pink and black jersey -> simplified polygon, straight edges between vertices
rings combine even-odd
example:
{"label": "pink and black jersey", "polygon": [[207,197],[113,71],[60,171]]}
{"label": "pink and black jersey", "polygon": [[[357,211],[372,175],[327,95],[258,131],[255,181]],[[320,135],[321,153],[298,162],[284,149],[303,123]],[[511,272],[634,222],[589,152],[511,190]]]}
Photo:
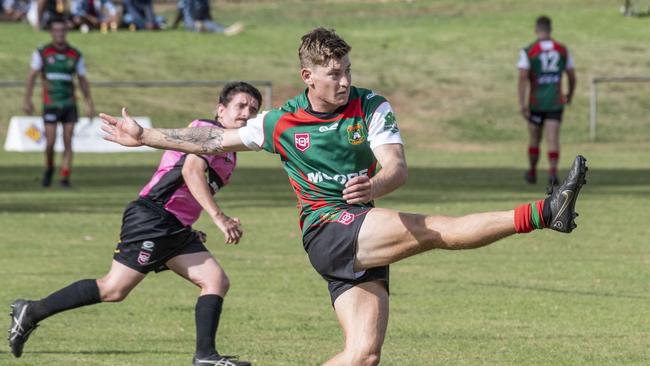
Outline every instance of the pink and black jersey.
{"label": "pink and black jersey", "polygon": [[[175,216],[183,225],[190,226],[199,218],[202,208],[193,196],[184,181],[182,174],[182,170],[187,154],[181,152],[168,150],[164,152],[157,170],[150,181],[143,188],[139,193],[139,197],[156,204]],[[230,152],[217,155],[198,155],[207,162],[206,173],[209,187],[213,195],[229,182],[236,165],[236,153]],[[195,120],[187,127],[224,127],[217,122],[205,120]]]}
{"label": "pink and black jersey", "polygon": [[[121,242],[132,242],[174,235],[191,229],[191,225],[199,218],[202,208],[192,195],[184,181],[182,171],[187,154],[175,151],[165,151],[162,157],[158,168],[151,179],[139,193],[139,198],[128,205],[124,212],[120,237]],[[220,155],[198,155],[207,162],[206,178],[212,194],[214,194],[229,182],[233,171],[236,165],[236,153],[225,153]],[[187,127],[223,127],[218,122],[207,120],[195,120]]]}

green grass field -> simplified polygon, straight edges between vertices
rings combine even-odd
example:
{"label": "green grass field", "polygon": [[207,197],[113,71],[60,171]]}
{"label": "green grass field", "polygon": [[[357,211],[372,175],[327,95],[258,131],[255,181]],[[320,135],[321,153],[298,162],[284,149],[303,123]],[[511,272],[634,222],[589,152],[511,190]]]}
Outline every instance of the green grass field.
{"label": "green grass field", "polygon": [[[563,129],[562,174],[575,154],[582,153],[589,159],[590,174],[578,205],[578,229],[569,236],[549,231],[514,237],[477,251],[431,252],[391,266],[391,316],[381,364],[385,365],[650,365],[650,227],[650,160],[649,85],[611,85],[601,89],[602,111],[599,143],[587,141],[588,77],[608,75],[647,75],[650,59],[648,18],[623,18],[618,12],[618,1],[550,0],[544,6],[512,0],[427,2],[266,1],[217,4],[217,18],[225,23],[243,19],[249,26],[241,36],[230,38],[173,31],[157,33],[73,34],[68,38],[86,54],[90,80],[267,79],[274,82],[274,106],[301,90],[296,57],[299,36],[318,24],[333,26],[351,43],[355,84],[375,89],[394,103],[407,145],[410,173],[408,185],[378,202],[379,206],[414,212],[453,215],[511,207],[541,197],[545,187],[523,185],[526,137],[525,124],[516,114],[515,66],[518,48],[532,40],[532,24],[537,14],[546,13],[554,18],[557,38],[567,43],[575,55],[579,86],[574,105],[567,110]],[[253,361],[256,366],[317,365],[341,349],[343,342],[329,299],[325,282],[313,271],[302,248],[295,199],[277,158],[264,153],[243,153],[231,184],[216,197],[228,214],[240,217],[247,233],[239,246],[225,246],[218,231],[204,217],[194,226],[209,233],[208,245],[230,276],[232,286],[227,298],[218,337],[219,350]],[[39,188],[42,155],[0,152],[0,161],[0,311],[17,297],[38,298],[79,279],[99,277],[108,270],[124,207],[153,173],[160,153],[77,154],[71,190]],[[58,315],[43,322],[27,344],[23,358],[14,360],[7,346],[0,347],[0,365],[190,365],[194,344],[193,311],[197,289],[168,272],[149,276],[124,303],[98,305]],[[192,117],[210,117],[216,90],[93,89],[98,111],[117,113],[124,104],[135,114],[150,115],[157,126],[184,126]],[[25,26],[0,24],[0,80],[23,80],[32,48],[48,37]],[[0,89],[0,137],[4,140],[9,116],[21,114],[22,89]]]}

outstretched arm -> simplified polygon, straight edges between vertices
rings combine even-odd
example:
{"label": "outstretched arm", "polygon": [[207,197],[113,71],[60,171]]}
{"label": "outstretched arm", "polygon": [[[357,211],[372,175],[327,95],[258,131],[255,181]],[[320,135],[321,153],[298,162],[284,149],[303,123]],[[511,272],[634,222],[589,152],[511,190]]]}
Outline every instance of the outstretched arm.
{"label": "outstretched arm", "polygon": [[382,168],[372,179],[365,175],[356,177],[348,181],[343,192],[343,198],[349,204],[365,203],[388,194],[406,183],[408,173],[406,161],[402,144],[385,144],[374,148],[373,152],[378,161]]}
{"label": "outstretched arm", "polygon": [[197,154],[216,154],[231,151],[246,151],[250,149],[244,145],[236,129],[226,129],[215,127],[196,127],[180,129],[157,129],[143,128],[128,114],[127,109],[122,108],[122,120],[103,113],[99,114],[103,121],[102,130],[107,134],[104,139],[126,146],[132,147],[144,145],[160,149],[180,151]]}

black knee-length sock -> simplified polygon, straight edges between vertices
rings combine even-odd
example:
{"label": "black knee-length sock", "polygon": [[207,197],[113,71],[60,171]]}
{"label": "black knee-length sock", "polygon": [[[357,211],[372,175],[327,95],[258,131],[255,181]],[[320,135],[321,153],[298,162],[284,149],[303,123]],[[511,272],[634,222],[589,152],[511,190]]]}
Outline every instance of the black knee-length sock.
{"label": "black knee-length sock", "polygon": [[217,352],[215,345],[216,334],[222,309],[223,299],[221,296],[212,294],[200,296],[197,301],[195,309],[196,335],[196,356],[200,358],[205,357]]}
{"label": "black knee-length sock", "polygon": [[83,306],[95,304],[101,302],[99,290],[95,279],[84,279],[71,284],[66,287],[61,289],[38,301],[34,301],[30,302],[30,307],[28,311],[29,318],[34,322],[38,322],[48,317],[60,312],[76,308]]}

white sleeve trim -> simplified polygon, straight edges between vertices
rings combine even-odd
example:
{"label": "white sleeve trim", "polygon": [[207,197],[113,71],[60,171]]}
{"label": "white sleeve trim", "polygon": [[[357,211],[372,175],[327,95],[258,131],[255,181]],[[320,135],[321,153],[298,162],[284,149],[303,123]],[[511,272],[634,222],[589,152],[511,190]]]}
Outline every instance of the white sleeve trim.
{"label": "white sleeve trim", "polygon": [[269,112],[265,111],[260,113],[254,118],[248,120],[246,126],[239,128],[238,131],[240,138],[246,147],[252,150],[257,151],[261,150],[264,142],[264,135],[263,124],[264,116]]}
{"label": "white sleeve trim", "polygon": [[76,72],[78,76],[85,76],[86,74],[85,60],[83,56],[81,56],[78,61],[77,64],[76,68]]}
{"label": "white sleeve trim", "polygon": [[526,51],[522,49],[521,51],[520,49],[520,55],[519,60],[517,64],[518,69],[523,69],[527,70],[530,69],[530,62],[527,55]]}
{"label": "white sleeve trim", "polygon": [[[388,102],[384,102],[376,109],[371,117],[368,128],[368,139],[371,149],[374,149],[379,146],[387,144],[404,144],[395,120],[393,109]],[[392,119],[392,124],[389,120],[388,124],[385,118],[390,115]]]}
{"label": "white sleeve trim", "polygon": [[31,69],[34,70],[39,71],[42,69],[43,65],[43,61],[40,54],[36,49],[32,54],[30,65]]}

